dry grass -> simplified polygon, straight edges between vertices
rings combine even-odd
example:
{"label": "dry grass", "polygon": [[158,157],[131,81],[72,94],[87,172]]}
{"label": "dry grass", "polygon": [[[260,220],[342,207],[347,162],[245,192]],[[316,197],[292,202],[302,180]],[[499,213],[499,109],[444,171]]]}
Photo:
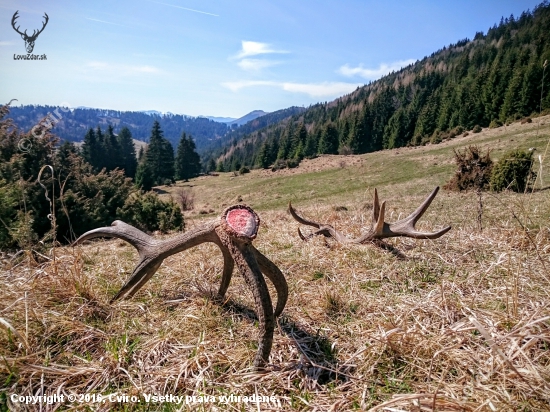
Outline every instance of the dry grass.
{"label": "dry grass", "polygon": [[[109,304],[109,300],[125,281],[137,258],[135,250],[119,240],[93,242],[82,247],[57,249],[55,262],[30,254],[4,260],[0,276],[0,387],[4,394],[120,394],[141,396],[141,403],[65,403],[60,410],[213,410],[530,411],[550,411],[550,189],[526,195],[510,194],[484,195],[483,232],[478,229],[477,217],[478,199],[475,193],[440,193],[419,224],[419,229],[432,230],[452,223],[453,229],[442,238],[431,242],[397,238],[390,242],[408,257],[404,260],[373,246],[343,246],[318,238],[304,244],[295,233],[298,226],[282,207],[261,211],[262,224],[255,246],[279,266],[289,282],[289,301],[276,329],[268,373],[252,373],[257,329],[253,300],[242,278],[236,273],[224,303],[213,299],[221,276],[222,260],[218,248],[207,244],[168,258],[150,282],[131,300]],[[369,190],[317,203],[305,201],[294,205],[310,218],[324,220],[351,235],[357,235],[370,221]],[[381,199],[388,200],[387,219],[393,221],[413,210],[429,192],[432,181],[427,177],[424,183],[400,182],[379,187]],[[144,403],[143,393],[164,395],[275,395],[281,404],[222,403],[199,405]],[[188,221],[188,229],[201,223],[199,218]],[[59,405],[42,405],[42,411],[54,410]]]}

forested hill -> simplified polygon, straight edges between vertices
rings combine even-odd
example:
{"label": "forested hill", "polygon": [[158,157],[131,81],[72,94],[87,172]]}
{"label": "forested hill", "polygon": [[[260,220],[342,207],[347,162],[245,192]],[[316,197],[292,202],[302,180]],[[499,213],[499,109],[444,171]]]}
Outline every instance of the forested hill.
{"label": "forested hill", "polygon": [[294,165],[303,158],[325,153],[362,153],[410,145],[416,145],[439,141],[475,126],[494,126],[550,109],[550,72],[543,78],[545,63],[550,57],[550,5],[546,0],[532,11],[525,11],[518,17],[511,15],[489,29],[486,34],[479,32],[471,39],[462,39],[399,71],[388,75],[332,102],[316,104],[289,119],[254,132],[227,147],[217,159],[219,170],[230,170],[244,165],[267,167],[273,163]]}
{"label": "forested hill", "polygon": [[207,147],[202,152],[202,156],[203,164],[207,164],[209,159],[219,157],[230,146],[234,144],[246,136],[257,131],[278,123],[293,116],[298,115],[306,110],[305,108],[293,106],[288,108],[269,113],[248,122],[237,128],[232,128],[231,132],[219,139],[211,141]]}
{"label": "forested hill", "polygon": [[[154,121],[158,120],[166,138],[176,147],[181,137],[182,132],[192,136],[195,141],[198,151],[207,146],[210,142],[223,136],[230,130],[226,124],[213,121],[203,117],[194,117],[170,114],[164,115],[139,112],[119,111],[87,108],[65,109],[49,106],[29,105],[25,106],[11,106],[9,115],[22,130],[29,130],[50,113],[49,120],[53,126],[52,132],[64,140],[75,142],[83,139],[88,129],[100,127],[105,130],[108,125],[113,125],[116,134],[125,126],[129,128],[134,139],[145,141],[149,139]],[[55,122],[51,119],[61,119]]]}

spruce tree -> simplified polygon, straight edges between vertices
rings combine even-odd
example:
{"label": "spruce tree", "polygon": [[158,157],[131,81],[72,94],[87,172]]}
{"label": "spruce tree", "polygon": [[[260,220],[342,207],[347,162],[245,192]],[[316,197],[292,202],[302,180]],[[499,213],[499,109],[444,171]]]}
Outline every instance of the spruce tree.
{"label": "spruce tree", "polygon": [[196,151],[196,146],[190,135],[187,139],[186,132],[183,132],[177,150],[175,161],[175,176],[177,180],[184,180],[186,181],[190,178],[197,176],[200,172],[201,165],[200,164],[200,158]]}
{"label": "spruce tree", "polygon": [[120,130],[118,137],[118,143],[120,147],[120,151],[122,163],[122,167],[124,168],[126,176],[134,178],[136,173],[137,168],[137,164],[136,153],[135,148],[130,130],[126,126]]}
{"label": "spruce tree", "polygon": [[321,154],[338,154],[338,147],[339,143],[338,138],[338,131],[333,123],[329,123],[324,127],[319,144],[318,153]]}
{"label": "spruce tree", "polygon": [[147,149],[144,155],[144,162],[152,175],[153,185],[160,185],[165,184],[166,181],[173,181],[174,175],[174,154],[172,146],[168,140],[164,138],[159,122],[155,120]]}
{"label": "spruce tree", "polygon": [[99,152],[99,143],[97,140],[94,130],[90,128],[84,137],[84,141],[82,147],[82,156],[86,162],[90,164],[95,169],[97,169],[98,164],[97,164],[100,153]]}

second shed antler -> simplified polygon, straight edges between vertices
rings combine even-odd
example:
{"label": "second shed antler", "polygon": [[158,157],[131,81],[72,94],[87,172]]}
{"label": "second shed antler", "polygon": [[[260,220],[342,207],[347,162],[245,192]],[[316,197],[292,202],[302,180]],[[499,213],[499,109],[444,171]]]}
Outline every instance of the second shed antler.
{"label": "second shed antler", "polygon": [[[130,298],[152,277],[166,258],[205,242],[216,243],[223,253],[224,265],[218,295],[223,298],[228,288],[235,263],[243,276],[248,287],[252,290],[259,322],[260,333],[257,352],[254,364],[255,368],[261,368],[267,361],[272,347],[275,317],[280,315],[284,308],[288,297],[288,288],[286,280],[278,267],[252,245],[252,241],[256,236],[260,222],[258,215],[249,207],[244,205],[236,205],[226,209],[218,219],[180,235],[163,240],[156,239],[136,228],[121,221],[114,221],[111,227],[104,227],[89,231],[78,238],[73,245],[97,237],[116,237],[126,241],[136,248],[139,254],[139,261],[129,279],[111,301],[123,298]],[[262,273],[273,283],[277,294],[277,303],[274,311],[266,283]]]}
{"label": "second shed antler", "polygon": [[289,202],[289,210],[294,219],[302,224],[312,226],[318,229],[305,237],[298,228],[299,237],[303,240],[308,240],[312,237],[318,235],[322,235],[333,238],[340,243],[353,244],[363,244],[388,238],[401,236],[419,239],[435,239],[441,237],[451,229],[451,225],[437,232],[421,232],[415,229],[416,222],[420,219],[431,203],[439,191],[439,187],[436,187],[432,192],[416,210],[407,217],[394,223],[388,223],[384,221],[385,209],[385,202],[379,203],[377,191],[375,188],[373,206],[372,225],[371,229],[366,233],[357,238],[349,238],[337,231],[333,226],[306,219],[297,214],[296,211]]}

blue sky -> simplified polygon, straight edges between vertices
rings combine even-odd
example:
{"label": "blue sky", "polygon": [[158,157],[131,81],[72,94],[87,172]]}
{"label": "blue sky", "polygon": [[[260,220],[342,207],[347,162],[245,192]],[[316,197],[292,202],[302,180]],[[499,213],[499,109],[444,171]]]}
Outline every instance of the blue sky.
{"label": "blue sky", "polygon": [[[17,104],[39,104],[93,107],[120,110],[158,110],[182,114],[239,117],[253,110],[273,111],[291,106],[305,106],[322,101],[329,101],[354,89],[465,37],[472,38],[478,30],[485,32],[503,16],[520,15],[523,10],[532,9],[541,1],[514,0],[396,1],[343,0],[339,1],[280,0],[228,1],[169,0],[101,1],[24,1],[0,0],[0,103],[17,98]],[[36,61],[14,60],[14,55],[26,53],[23,41],[11,26],[12,15],[19,9],[17,25],[29,33],[42,27],[44,11],[49,17],[49,22],[36,41],[33,54],[46,54],[48,60]]]}

